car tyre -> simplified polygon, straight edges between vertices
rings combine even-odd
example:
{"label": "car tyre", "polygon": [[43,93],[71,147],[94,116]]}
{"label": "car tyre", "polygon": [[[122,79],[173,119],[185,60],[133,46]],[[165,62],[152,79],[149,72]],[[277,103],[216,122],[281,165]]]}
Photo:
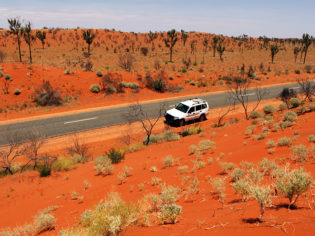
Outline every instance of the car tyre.
{"label": "car tyre", "polygon": [[200,122],[204,121],[205,119],[206,121],[206,116],[203,114],[202,114],[199,119]]}
{"label": "car tyre", "polygon": [[181,119],[179,122],[179,126],[184,126],[185,124],[186,123],[184,119]]}

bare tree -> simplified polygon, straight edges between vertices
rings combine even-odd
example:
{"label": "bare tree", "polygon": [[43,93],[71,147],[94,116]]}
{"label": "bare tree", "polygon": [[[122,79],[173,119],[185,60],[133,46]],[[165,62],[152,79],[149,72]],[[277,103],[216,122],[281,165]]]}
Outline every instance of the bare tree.
{"label": "bare tree", "polygon": [[132,56],[128,51],[127,53],[121,54],[119,55],[118,60],[118,66],[125,70],[129,72],[131,71],[134,65],[135,60],[134,56]]}
{"label": "bare tree", "polygon": [[33,162],[33,169],[34,169],[38,166],[39,158],[39,150],[43,145],[45,142],[45,137],[39,130],[33,129],[31,130],[25,134],[25,139],[26,141],[23,148],[24,148],[24,152],[27,159],[28,159],[27,163],[21,168],[24,169],[27,165],[28,167],[29,163]]}
{"label": "bare tree", "polygon": [[76,134],[74,134],[72,138],[72,146],[67,149],[69,154],[72,155],[77,154],[83,157],[88,157],[89,148],[87,144]]}
{"label": "bare tree", "polygon": [[[250,81],[248,78],[244,78],[236,77],[237,78],[233,78],[232,83],[229,87],[230,95],[236,105],[239,102],[244,110],[245,117],[248,121],[251,113],[256,110],[260,103],[263,98],[267,95],[267,91],[266,90],[261,88],[255,87],[251,89],[250,86]],[[256,96],[256,98],[253,102],[252,106],[250,106],[250,96]]]}
{"label": "bare tree", "polygon": [[218,109],[218,111],[216,111],[217,116],[217,120],[215,126],[216,127],[220,127],[224,125],[223,122],[224,118],[232,111],[235,110],[235,102],[231,96],[228,96],[225,101],[224,106]]}
{"label": "bare tree", "polygon": [[315,87],[309,79],[310,78],[305,78],[303,79],[297,79],[297,81],[305,97],[304,100],[305,102],[308,99],[311,103],[313,100],[313,98],[312,98],[315,94]]}
{"label": "bare tree", "polygon": [[147,136],[145,141],[144,142],[145,145],[149,145],[152,132],[155,126],[165,112],[165,104],[161,104],[155,115],[151,115],[146,111],[144,110],[142,105],[137,102],[136,104],[129,107],[129,110],[125,117],[129,123],[138,121],[139,122],[140,122]]}
{"label": "bare tree", "polygon": [[17,158],[21,157],[23,154],[24,150],[20,141],[21,140],[21,136],[19,132],[11,132],[9,129],[6,134],[7,141],[9,142],[9,147],[2,150],[0,150],[0,167],[2,170],[3,168],[6,173],[9,172],[10,174],[14,174],[13,173],[12,167]]}

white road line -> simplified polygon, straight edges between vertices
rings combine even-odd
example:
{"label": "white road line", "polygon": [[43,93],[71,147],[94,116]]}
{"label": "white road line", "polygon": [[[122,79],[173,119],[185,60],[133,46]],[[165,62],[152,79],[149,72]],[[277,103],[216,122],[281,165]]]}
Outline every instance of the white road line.
{"label": "white road line", "polygon": [[250,94],[240,95],[243,96],[248,96],[255,95],[255,93],[248,93]]}
{"label": "white road line", "polygon": [[66,122],[63,124],[67,124],[81,122],[85,121],[94,120],[98,118],[99,117],[91,117],[93,118],[89,118],[78,120],[77,120]]}

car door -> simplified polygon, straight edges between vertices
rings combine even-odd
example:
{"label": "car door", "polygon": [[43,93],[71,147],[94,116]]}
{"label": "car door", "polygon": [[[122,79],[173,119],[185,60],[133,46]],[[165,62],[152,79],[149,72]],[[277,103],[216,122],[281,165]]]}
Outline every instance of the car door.
{"label": "car door", "polygon": [[196,110],[195,114],[196,112],[195,119],[201,118],[200,117],[200,116],[202,112],[202,105],[198,105],[196,106]]}
{"label": "car door", "polygon": [[195,108],[197,107],[194,106],[192,107],[188,110],[187,117],[186,121],[187,120],[191,120],[196,119],[194,117],[196,116],[195,112]]}

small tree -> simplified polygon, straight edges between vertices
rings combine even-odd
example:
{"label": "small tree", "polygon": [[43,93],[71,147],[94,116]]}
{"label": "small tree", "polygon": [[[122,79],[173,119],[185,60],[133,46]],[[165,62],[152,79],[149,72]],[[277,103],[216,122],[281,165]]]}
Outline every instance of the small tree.
{"label": "small tree", "polygon": [[224,125],[223,121],[226,116],[232,111],[235,110],[235,101],[230,97],[228,97],[225,102],[223,107],[220,108],[217,113],[217,120],[215,126],[216,127],[220,127]]}
{"label": "small tree", "polygon": [[299,168],[301,169],[296,169],[291,171],[285,170],[285,172],[276,178],[276,186],[277,188],[280,192],[282,194],[289,199],[289,204],[288,208],[290,208],[295,205],[296,201],[298,200],[299,196],[307,191],[311,188],[313,184],[313,180],[311,175],[305,172],[303,168]]}
{"label": "small tree", "polygon": [[212,43],[211,43],[213,51],[213,57],[215,57],[215,53],[217,49],[217,45],[219,41],[219,37],[215,36],[212,38]]}
{"label": "small tree", "polygon": [[46,32],[44,30],[42,31],[38,30],[36,33],[36,37],[40,40],[42,45],[42,49],[44,49],[46,36]]}
{"label": "small tree", "polygon": [[87,144],[77,135],[79,134],[74,134],[72,138],[72,146],[70,146],[67,150],[70,155],[72,155],[76,154],[82,157],[88,157],[89,148]]}
{"label": "small tree", "polygon": [[167,32],[167,38],[165,39],[164,40],[165,45],[170,49],[170,62],[173,62],[172,59],[173,52],[173,48],[175,45],[178,39],[177,36],[177,34],[175,29],[171,29],[173,30]]}
{"label": "small tree", "polygon": [[308,34],[303,34],[302,37],[302,44],[304,45],[303,48],[304,55],[304,59],[303,63],[305,64],[307,54],[308,50],[309,47],[314,39],[313,37]]}
{"label": "small tree", "polygon": [[89,29],[87,30],[83,30],[82,33],[83,38],[86,42],[88,45],[88,55],[90,55],[90,46],[92,43],[96,35],[94,35],[96,34],[91,32],[93,31]]}
{"label": "small tree", "polygon": [[205,55],[207,51],[209,42],[208,38],[205,37],[203,41],[204,50],[202,51],[204,52],[203,57],[203,63],[205,59]]}
{"label": "small tree", "polygon": [[265,206],[271,204],[271,191],[269,187],[266,187],[255,185],[249,187],[250,190],[249,191],[250,195],[258,202],[260,209],[260,215],[259,220],[261,223],[265,210]]}
{"label": "small tree", "polygon": [[61,95],[60,91],[58,89],[54,89],[48,80],[46,80],[38,87],[40,88],[36,88],[34,94],[32,95],[34,102],[41,106],[60,105],[61,105],[63,101]]}
{"label": "small tree", "polygon": [[274,63],[274,59],[275,55],[279,52],[279,48],[278,45],[271,45],[270,47],[271,55],[272,63]]}
{"label": "small tree", "polygon": [[142,127],[146,134],[146,139],[144,142],[145,145],[149,145],[152,132],[155,126],[159,120],[163,115],[165,112],[165,104],[161,104],[158,110],[155,114],[156,115],[152,115],[153,112],[149,113],[148,110],[144,110],[143,106],[137,102],[136,104],[129,107],[129,109],[128,113],[124,115],[125,119],[130,123],[135,122],[137,121],[141,123]]}
{"label": "small tree", "polygon": [[302,79],[297,79],[297,81],[305,97],[304,100],[305,102],[307,98],[311,103],[313,101],[313,97],[315,94],[315,87],[309,79],[310,78],[306,78]]}
{"label": "small tree", "polygon": [[184,48],[185,46],[186,42],[189,36],[184,30],[181,30],[181,39],[183,42]]}
{"label": "small tree", "polygon": [[151,44],[151,49],[153,52],[154,45],[154,41],[158,36],[159,35],[155,32],[151,32],[151,30],[148,34],[149,40]]}
{"label": "small tree", "polygon": [[118,66],[123,69],[129,72],[131,71],[134,65],[135,59],[135,57],[128,52],[127,52],[123,54],[119,54],[118,59]]}
{"label": "small tree", "polygon": [[299,53],[301,50],[302,49],[298,47],[294,47],[294,51],[293,49],[295,64],[297,59]]}
{"label": "small tree", "polygon": [[10,18],[12,19],[8,19],[9,26],[10,30],[10,33],[16,35],[18,45],[19,53],[19,57],[21,63],[22,61],[21,50],[20,45],[21,47],[21,39],[20,39],[22,34],[21,29],[21,23],[19,19],[20,18]]}
{"label": "small tree", "polygon": [[225,50],[225,45],[224,47],[222,42],[223,41],[221,41],[218,46],[217,49],[218,52],[220,56],[220,60],[223,61],[223,57],[222,57]]}
{"label": "small tree", "polygon": [[31,23],[29,22],[23,27],[22,28],[22,33],[24,37],[24,39],[28,46],[29,50],[29,56],[30,64],[32,64],[32,56],[31,47],[32,41],[33,41],[37,38],[32,34]]}
{"label": "small tree", "polygon": [[21,134],[17,132],[12,132],[8,130],[5,135],[9,145],[8,149],[0,150],[0,168],[9,173],[12,174],[14,173],[13,169],[13,165],[17,158],[21,157],[23,155],[24,149],[22,148],[21,139]]}
{"label": "small tree", "polygon": [[[255,111],[263,98],[267,95],[267,91],[265,89],[259,88],[257,87],[250,90],[249,88],[250,84],[250,80],[237,77],[232,80],[232,84],[228,86],[230,91],[230,96],[233,100],[235,104],[240,103],[243,108],[245,114],[245,118],[248,120],[250,118],[250,114]],[[252,107],[250,111],[249,112],[250,107],[249,105],[251,100],[248,98],[251,96],[256,96],[256,100]]]}

